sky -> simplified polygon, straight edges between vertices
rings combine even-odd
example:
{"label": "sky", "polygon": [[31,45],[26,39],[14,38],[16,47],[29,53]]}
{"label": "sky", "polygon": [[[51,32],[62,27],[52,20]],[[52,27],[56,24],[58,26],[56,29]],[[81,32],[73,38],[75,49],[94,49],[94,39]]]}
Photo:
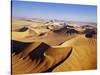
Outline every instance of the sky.
{"label": "sky", "polygon": [[56,19],[70,21],[74,21],[89,22],[97,22],[97,7],[92,5],[82,5],[70,4],[50,3],[36,2],[20,1],[13,0],[12,3],[12,16],[20,17],[31,18],[37,18],[52,19]]}

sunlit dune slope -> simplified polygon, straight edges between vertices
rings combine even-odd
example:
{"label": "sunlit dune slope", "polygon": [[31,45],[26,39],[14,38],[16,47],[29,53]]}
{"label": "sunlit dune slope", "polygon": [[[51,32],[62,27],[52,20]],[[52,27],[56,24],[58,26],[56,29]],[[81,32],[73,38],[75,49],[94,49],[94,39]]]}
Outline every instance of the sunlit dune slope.
{"label": "sunlit dune slope", "polygon": [[41,41],[46,43],[52,46],[55,46],[60,45],[66,41],[75,37],[76,37],[76,34],[71,35],[69,34],[61,34],[50,31],[49,33],[48,31],[47,35],[46,33],[44,37],[39,37],[36,39],[35,40]]}
{"label": "sunlit dune slope", "polygon": [[29,42],[30,41],[31,42],[38,34],[34,31],[27,30],[27,31],[22,32],[18,32],[14,31],[10,34],[12,34],[12,40],[16,40],[25,42]]}
{"label": "sunlit dune slope", "polygon": [[55,72],[59,72],[60,70],[60,72],[64,71],[79,70],[83,70],[96,69],[97,60],[96,53],[97,55],[96,50],[97,42],[96,38],[87,38],[83,35],[81,35],[77,36],[77,37],[65,42],[66,43],[61,44],[64,46],[64,45],[71,46],[73,49],[73,51],[70,56],[65,62],[64,60],[64,63],[60,65],[53,70]]}
{"label": "sunlit dune slope", "polygon": [[34,41],[38,41],[46,43],[52,46],[60,45],[66,41],[71,39],[77,36],[77,34],[73,34],[72,35],[70,34],[69,34],[65,33],[67,34],[62,34],[51,31],[46,33],[41,36],[39,36],[39,35],[36,31],[30,30],[28,29],[27,31],[23,32],[17,32],[13,31],[12,34],[12,38],[13,40],[17,40],[26,42],[29,41],[27,42],[31,41],[29,42]]}

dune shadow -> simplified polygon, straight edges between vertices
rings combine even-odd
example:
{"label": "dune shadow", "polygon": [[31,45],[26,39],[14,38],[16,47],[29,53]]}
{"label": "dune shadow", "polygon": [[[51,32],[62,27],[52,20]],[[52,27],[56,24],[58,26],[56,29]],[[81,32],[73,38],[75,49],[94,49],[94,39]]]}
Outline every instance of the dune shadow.
{"label": "dune shadow", "polygon": [[40,45],[33,50],[32,49],[32,53],[31,51],[28,55],[29,56],[31,60],[42,58],[44,55],[44,53],[50,46],[44,43],[41,43]]}
{"label": "dune shadow", "polygon": [[[11,40],[11,53],[14,53],[15,51],[15,55],[19,54],[20,52],[24,51],[25,47],[26,48],[31,44],[33,44],[31,42],[27,42],[26,44],[26,42],[22,42],[14,40]],[[20,36],[19,35],[19,37],[20,37]]]}
{"label": "dune shadow", "polygon": [[24,27],[20,29],[19,28],[18,32],[24,32],[28,30],[28,28],[26,27]]}
{"label": "dune shadow", "polygon": [[72,51],[72,49],[71,49],[67,56],[65,57],[67,58],[65,58],[61,61],[52,67],[47,70],[41,73],[49,72],[52,72],[54,68],[55,68],[61,64],[71,55]]}

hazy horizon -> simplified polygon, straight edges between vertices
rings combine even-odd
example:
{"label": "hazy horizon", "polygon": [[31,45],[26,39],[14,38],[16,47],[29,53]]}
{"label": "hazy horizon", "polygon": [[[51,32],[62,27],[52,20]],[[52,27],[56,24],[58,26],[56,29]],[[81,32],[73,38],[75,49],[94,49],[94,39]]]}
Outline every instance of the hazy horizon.
{"label": "hazy horizon", "polygon": [[55,19],[62,20],[71,21],[69,20],[73,21],[88,22],[97,22],[97,7],[95,6],[88,5],[84,5],[68,4],[52,3],[36,2],[19,1],[12,1],[12,16],[19,17],[34,18],[50,19]]}

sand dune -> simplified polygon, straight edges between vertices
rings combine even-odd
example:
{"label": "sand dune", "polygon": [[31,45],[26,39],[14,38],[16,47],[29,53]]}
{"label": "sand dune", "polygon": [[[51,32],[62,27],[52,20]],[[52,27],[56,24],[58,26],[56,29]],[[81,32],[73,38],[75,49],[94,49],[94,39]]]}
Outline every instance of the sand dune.
{"label": "sand dune", "polygon": [[12,73],[15,74],[23,74],[32,73],[51,72],[59,72],[66,71],[81,70],[85,70],[96,69],[97,67],[97,59],[96,55],[97,55],[96,49],[97,44],[97,40],[96,35],[97,37],[97,31],[96,27],[94,28],[91,24],[90,26],[88,25],[83,27],[80,25],[74,25],[74,23],[73,23],[70,25],[65,26],[60,28],[59,30],[59,26],[57,30],[51,30],[45,26],[45,21],[36,19],[36,20],[18,19],[13,19],[12,32],[11,31],[12,37]]}
{"label": "sand dune", "polygon": [[[96,39],[94,38],[87,38],[83,35],[78,35],[78,36],[69,40],[58,46],[49,46],[49,47],[45,52],[44,50],[43,56],[40,56],[38,60],[36,59],[31,60],[29,56],[31,52],[35,49],[40,45],[41,45],[41,41],[40,44],[38,41],[37,43],[35,42],[33,43],[22,52],[20,54],[16,55],[13,54],[12,57],[12,65],[13,63],[12,68],[14,70],[12,70],[14,74],[32,73],[42,72],[46,72],[54,70],[52,71],[57,72],[66,71],[79,70],[83,70],[96,69]],[[57,64],[65,59],[66,57],[66,59],[61,65],[61,62],[59,66],[59,64]],[[72,47],[72,52],[68,58],[67,57],[71,50]],[[36,52],[39,52],[39,49],[38,51]],[[33,54],[32,54],[33,56],[35,55]],[[38,54],[37,54],[38,56],[40,55]],[[41,50],[42,48],[40,50],[41,52]],[[44,46],[41,46],[42,47]]]}
{"label": "sand dune", "polygon": [[[29,42],[34,41],[39,41],[44,42],[52,46],[59,45],[66,41],[75,37],[76,37],[76,34],[71,34],[73,35],[67,34],[58,33],[51,31],[46,33],[42,36],[39,36],[39,34],[37,32],[28,30],[24,32],[14,32],[13,30],[12,34],[12,38],[13,40],[17,40],[27,42],[31,41]],[[59,37],[59,35],[60,35],[60,36]],[[20,37],[19,38],[19,36],[20,36]]]}
{"label": "sand dune", "polygon": [[37,36],[37,33],[34,31],[33,31],[28,30],[23,32],[19,32],[13,31],[12,34],[12,40],[17,40],[27,42],[31,41],[29,42],[31,42],[33,38]]}
{"label": "sand dune", "polygon": [[89,39],[84,37],[84,35],[80,35],[82,36],[79,36],[68,41],[63,44],[64,47],[64,45],[71,46],[73,49],[73,51],[68,59],[62,64],[53,70],[54,72],[65,71],[79,70],[83,70],[96,69],[96,62],[97,64],[96,56],[97,52],[96,54],[96,43],[97,45],[96,40],[97,39],[93,38]]}
{"label": "sand dune", "polygon": [[[13,53],[12,60],[12,72],[15,74],[31,73],[43,72],[49,69],[50,68],[51,68],[59,63],[59,64],[63,62],[60,62],[66,59],[67,59],[68,56],[72,49],[71,47],[55,47],[57,46],[53,47],[49,47],[48,45],[48,48],[43,49],[45,50],[41,50],[44,48],[42,43],[41,45],[40,43],[40,51],[39,48],[39,44],[35,49],[34,46],[30,46],[33,48],[33,53],[32,51],[28,52],[30,51],[25,51],[24,53],[24,51],[21,53],[17,55],[14,55]],[[42,54],[43,56],[40,55],[41,51],[44,51]],[[38,52],[40,54],[35,54]],[[32,54],[31,58],[30,57],[31,53]],[[44,46],[47,46],[45,43]],[[27,53],[29,52],[29,54],[25,54]],[[40,58],[35,57],[37,56]],[[31,59],[32,58],[34,57],[34,59]]]}

